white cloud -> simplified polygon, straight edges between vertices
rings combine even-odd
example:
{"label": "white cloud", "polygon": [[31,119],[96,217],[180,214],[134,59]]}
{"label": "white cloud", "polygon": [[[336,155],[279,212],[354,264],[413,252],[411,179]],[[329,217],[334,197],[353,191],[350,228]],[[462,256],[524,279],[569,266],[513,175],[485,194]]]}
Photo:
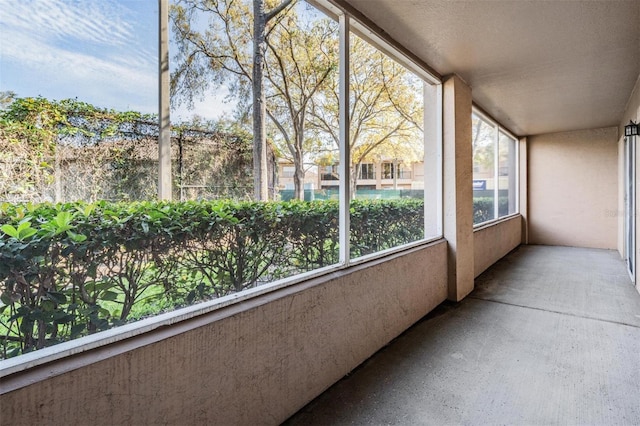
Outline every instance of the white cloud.
{"label": "white cloud", "polygon": [[89,42],[106,45],[121,45],[127,43],[132,34],[132,25],[123,19],[130,11],[120,4],[111,1],[97,0],[0,0],[0,9],[4,11],[0,16],[0,23],[4,27],[22,30],[25,37],[39,38],[47,41],[53,38],[70,38],[83,42]]}
{"label": "white cloud", "polygon": [[[142,6],[150,13],[157,12],[156,0],[0,0],[0,60],[4,66],[0,90],[16,90],[16,85],[26,89],[17,91],[19,96],[42,96],[54,99],[75,98],[102,107],[145,112],[157,112],[157,93],[158,89],[156,28],[157,16],[140,23]],[[224,101],[229,92],[226,86],[203,93],[203,100],[195,100],[193,110],[188,110],[184,105],[172,108],[172,120],[187,120],[195,114],[207,119],[215,119],[232,113],[236,103]]]}
{"label": "white cloud", "polygon": [[[102,100],[115,100],[123,105],[141,105],[142,98],[155,98],[157,91],[157,58],[155,53],[156,45],[144,45],[142,34],[150,29],[136,27],[135,14],[119,2],[100,0],[0,0],[0,60],[14,63],[14,68],[39,76],[39,82],[32,82],[34,86],[46,81],[69,93],[66,97],[75,97],[98,105],[120,108],[110,101],[103,105]],[[2,84],[2,90],[12,90],[11,84],[30,84],[22,80],[24,75],[9,75],[5,73]],[[146,112],[155,109],[157,104],[154,100],[150,105],[142,109]],[[93,94],[92,99],[85,98],[89,93]],[[22,96],[33,94],[17,93]],[[46,97],[47,93],[38,93]]]}

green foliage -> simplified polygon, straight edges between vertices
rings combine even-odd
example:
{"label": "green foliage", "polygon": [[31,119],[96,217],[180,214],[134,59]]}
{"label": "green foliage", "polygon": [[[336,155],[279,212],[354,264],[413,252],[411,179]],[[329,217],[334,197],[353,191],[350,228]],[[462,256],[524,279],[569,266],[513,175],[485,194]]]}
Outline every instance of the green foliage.
{"label": "green foliage", "polygon": [[[223,120],[216,123],[204,122],[194,121],[173,126],[173,132],[172,145],[177,152],[177,156],[172,165],[174,172],[175,191],[174,200],[199,199],[218,199],[222,198],[243,199],[249,198],[253,190],[252,168],[253,162],[253,156],[251,136],[236,123],[230,123]],[[187,189],[181,190],[182,185],[190,186],[194,184],[203,186],[196,191]]]}
{"label": "green foliage", "polygon": [[339,202],[334,200],[308,202],[294,201],[280,203],[285,211],[286,223],[290,233],[290,255],[289,262],[296,268],[302,272],[337,263],[339,259],[339,229],[338,225],[339,219]]}
{"label": "green foliage", "polygon": [[[473,199],[474,215],[474,224],[482,223],[494,219],[494,197],[479,197]],[[499,202],[499,215],[500,217],[508,215],[509,210],[508,197],[499,197],[498,204]]]}
{"label": "green foliage", "polygon": [[[188,304],[231,294],[283,277],[337,263],[338,259],[338,203],[334,201],[260,203],[256,202],[212,201],[172,203],[167,202],[34,204],[1,204],[0,210],[0,349],[6,358],[100,331],[129,321]],[[351,206],[353,256],[363,255],[420,239],[423,234],[423,201],[409,200],[357,200]]]}
{"label": "green foliage", "polygon": [[[0,199],[14,202],[55,200],[59,201],[74,200],[94,201],[102,199],[111,200],[150,200],[156,197],[158,123],[154,116],[130,111],[121,112],[99,108],[76,100],[55,101],[42,98],[11,98],[0,111],[0,195]],[[241,199],[252,191],[252,151],[251,136],[234,122],[206,122],[195,120],[172,126],[172,164],[175,193],[174,199],[190,199],[231,197]]]}
{"label": "green foliage", "polygon": [[424,200],[412,199],[404,199],[402,200],[352,200],[350,211],[351,219],[351,256],[355,257],[377,252],[424,238]]}
{"label": "green foliage", "polygon": [[61,135],[83,135],[87,137],[98,137],[103,138],[123,133],[127,131],[119,126],[136,121],[154,121],[154,116],[132,111],[122,112],[99,108],[87,103],[72,99],[56,101],[40,97],[15,98],[6,109],[0,111],[0,123],[5,124],[12,123],[20,126],[24,132],[30,132],[36,134],[45,132],[46,138],[39,135],[38,139],[45,143],[51,143],[54,136]]}
{"label": "green foliage", "polygon": [[[99,141],[120,139],[139,140],[149,137],[156,125],[153,116],[130,111],[121,112],[99,108],[89,104],[72,99],[54,101],[39,97],[16,98],[13,92],[0,96],[3,105],[0,109],[0,162],[4,163],[4,178],[0,183],[0,198],[5,199],[38,200],[44,197],[53,199],[52,186],[61,157],[58,152],[62,142],[74,147],[95,146]],[[126,163],[120,168],[126,168],[131,165]]]}

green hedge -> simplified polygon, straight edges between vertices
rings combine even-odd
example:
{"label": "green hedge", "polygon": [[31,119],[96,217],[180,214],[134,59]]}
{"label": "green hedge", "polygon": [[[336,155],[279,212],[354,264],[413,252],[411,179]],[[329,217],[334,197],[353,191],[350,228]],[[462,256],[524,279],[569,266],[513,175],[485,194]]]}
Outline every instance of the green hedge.
{"label": "green hedge", "polygon": [[[196,302],[223,296],[283,277],[337,263],[338,259],[338,205],[336,201],[259,203],[252,202],[213,201],[199,202],[80,203],[0,206],[0,347],[2,357],[6,358],[103,330],[131,320]],[[356,200],[350,205],[352,256],[360,256],[421,239],[423,235],[423,201],[409,200]]]}
{"label": "green hedge", "polygon": [[[490,197],[479,197],[473,199],[474,215],[474,224],[482,223],[494,219],[494,198]],[[508,197],[498,197],[499,218],[509,214],[509,201]]]}

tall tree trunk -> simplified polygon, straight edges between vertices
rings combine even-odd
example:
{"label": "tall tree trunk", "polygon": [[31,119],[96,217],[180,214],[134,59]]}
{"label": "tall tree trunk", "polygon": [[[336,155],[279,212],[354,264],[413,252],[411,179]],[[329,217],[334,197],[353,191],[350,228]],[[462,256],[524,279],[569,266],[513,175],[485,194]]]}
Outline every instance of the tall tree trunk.
{"label": "tall tree trunk", "polygon": [[304,200],[304,169],[303,160],[302,156],[298,154],[294,157],[294,173],[293,177],[294,183],[294,198],[300,200]]}
{"label": "tall tree trunk", "polygon": [[296,148],[294,154],[294,197],[299,200],[304,200],[304,176],[305,178],[303,151],[304,135],[305,128],[304,123],[304,112],[302,112],[298,118],[298,121],[295,127],[295,146]]}
{"label": "tall tree trunk", "polygon": [[355,164],[353,164],[350,168],[350,200],[356,199],[356,195],[358,178],[361,168],[361,163],[359,162]]}
{"label": "tall tree trunk", "polygon": [[265,117],[266,113],[266,102],[263,87],[264,57],[266,49],[265,33],[266,23],[265,5],[263,0],[253,0],[254,18],[253,53],[252,87],[253,91],[253,161],[254,183],[254,195],[255,199],[264,201],[268,200],[268,189],[267,184],[268,180],[267,167]]}
{"label": "tall tree trunk", "polygon": [[398,189],[397,182],[398,178],[399,178],[398,174],[399,172],[398,167],[398,163],[397,158],[394,158],[393,163],[393,171],[392,169],[393,175],[393,189],[396,190]]}

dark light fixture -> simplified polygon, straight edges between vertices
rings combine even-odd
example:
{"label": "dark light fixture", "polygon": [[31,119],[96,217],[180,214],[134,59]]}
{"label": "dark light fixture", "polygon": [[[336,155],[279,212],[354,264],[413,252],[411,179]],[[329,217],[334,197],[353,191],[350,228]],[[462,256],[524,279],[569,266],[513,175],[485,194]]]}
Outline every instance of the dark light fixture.
{"label": "dark light fixture", "polygon": [[639,124],[635,123],[631,120],[629,124],[625,126],[625,136],[637,136],[639,133]]}

